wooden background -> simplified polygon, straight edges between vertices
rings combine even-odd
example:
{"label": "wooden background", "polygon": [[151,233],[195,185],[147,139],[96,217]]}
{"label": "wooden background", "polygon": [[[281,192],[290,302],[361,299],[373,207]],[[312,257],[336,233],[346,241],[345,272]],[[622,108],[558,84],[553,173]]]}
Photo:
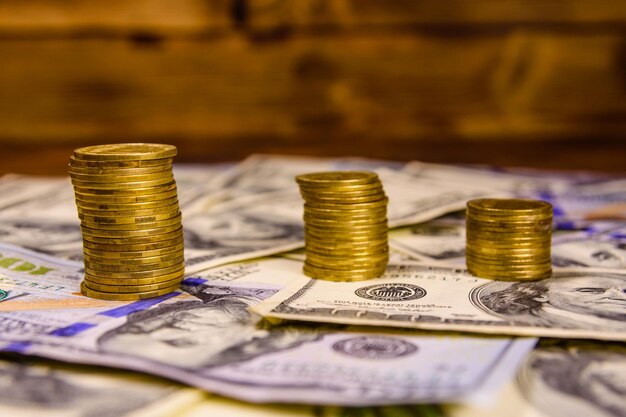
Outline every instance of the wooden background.
{"label": "wooden background", "polygon": [[626,172],[626,1],[622,0],[225,0],[110,0],[102,2],[83,0],[0,0],[0,172],[64,173],[71,149],[88,144],[133,141],[165,142],[179,145],[179,161],[200,162],[236,160],[255,152],[324,155],[356,155],[392,159],[475,163]]}

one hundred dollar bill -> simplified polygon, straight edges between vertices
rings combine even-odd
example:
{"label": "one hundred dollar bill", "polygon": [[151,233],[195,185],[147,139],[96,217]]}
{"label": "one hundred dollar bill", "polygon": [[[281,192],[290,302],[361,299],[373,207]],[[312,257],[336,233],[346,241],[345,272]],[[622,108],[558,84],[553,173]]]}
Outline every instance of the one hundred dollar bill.
{"label": "one hundred dollar bill", "polygon": [[591,269],[575,271],[555,271],[551,278],[539,281],[512,282],[481,279],[468,274],[462,267],[452,268],[409,263],[388,266],[386,273],[379,279],[360,282],[333,282],[302,277],[280,292],[252,309],[256,312],[269,318],[312,322],[378,326],[516,335],[614,340],[626,341],[626,273],[619,271],[608,272]]}
{"label": "one hundred dollar bill", "polygon": [[492,396],[496,389],[511,378],[519,363],[535,343],[535,339],[428,334],[344,326],[319,326],[301,325],[269,326],[250,313],[249,308],[259,303],[301,274],[301,263],[283,258],[270,259],[220,267],[185,279],[181,290],[164,296],[133,302],[106,302],[80,296],[81,264],[53,258],[10,245],[0,245],[0,252],[9,266],[0,270],[3,276],[0,285],[24,289],[28,295],[0,302],[0,351],[45,357],[69,362],[100,365],[144,371],[172,379],[216,393],[253,402],[286,402],[316,404],[370,405],[406,403],[460,402]]}
{"label": "one hundred dollar bill", "polygon": [[623,417],[626,412],[626,404],[623,400],[624,392],[623,374],[626,363],[626,350],[622,344],[545,339],[526,357],[515,376],[504,388],[495,392],[493,401],[476,404],[417,404],[355,407],[265,404],[254,404],[214,395],[158,378],[131,372],[67,364],[7,355],[0,357],[0,415],[14,417],[56,417],[60,416],[91,417],[196,417],[217,416],[240,417],[498,417],[505,415],[543,417],[568,417],[582,415],[589,417]]}

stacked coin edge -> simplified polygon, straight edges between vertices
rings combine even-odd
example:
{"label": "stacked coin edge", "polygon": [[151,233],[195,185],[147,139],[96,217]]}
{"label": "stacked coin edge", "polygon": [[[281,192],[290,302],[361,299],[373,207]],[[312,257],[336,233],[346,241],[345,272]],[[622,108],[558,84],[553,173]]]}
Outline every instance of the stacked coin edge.
{"label": "stacked coin edge", "polygon": [[305,248],[306,257],[303,272],[313,278],[334,281],[358,281],[380,277],[385,271],[389,258],[387,212],[388,201],[379,178],[375,173],[366,171],[334,171],[305,174],[296,177],[304,202]]}
{"label": "stacked coin edge", "polygon": [[478,199],[467,202],[466,212],[466,261],[468,270],[471,274],[483,278],[509,281],[536,280],[550,277],[552,273],[551,256],[551,232],[553,213],[551,204],[542,201],[523,199]]}
{"label": "stacked coin edge", "polygon": [[81,293],[92,298],[116,301],[130,301],[164,295],[178,289],[184,274],[184,250],[181,217],[172,169],[173,158],[176,154],[176,148],[170,145],[140,144],[101,145],[76,149],[69,162],[69,172],[74,191],[83,240],[83,250],[86,276],[81,284]]}

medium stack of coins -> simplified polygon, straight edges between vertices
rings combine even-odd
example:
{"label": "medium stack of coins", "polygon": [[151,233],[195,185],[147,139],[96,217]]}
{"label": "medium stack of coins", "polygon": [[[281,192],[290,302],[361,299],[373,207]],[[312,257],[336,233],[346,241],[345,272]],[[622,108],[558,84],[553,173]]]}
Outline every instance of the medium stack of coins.
{"label": "medium stack of coins", "polygon": [[357,281],[379,277],[384,273],[389,259],[388,242],[387,207],[388,200],[377,175],[371,172],[327,172],[302,175],[295,177],[304,200],[305,244],[306,259],[303,273],[314,278],[337,281]]}
{"label": "medium stack of coins", "polygon": [[549,277],[552,273],[551,260],[551,232],[553,212],[551,204],[541,201],[517,199],[478,199],[467,202],[466,220],[467,224],[466,258],[468,271],[478,277],[503,280],[535,280]]}
{"label": "medium stack of coins", "polygon": [[120,301],[141,299],[164,295],[177,289],[184,274],[183,235],[175,181],[172,172],[172,162],[177,149],[170,145],[136,143],[94,146],[76,149],[69,162],[69,171],[74,190],[83,239],[85,276],[81,286],[82,293],[91,298]]}

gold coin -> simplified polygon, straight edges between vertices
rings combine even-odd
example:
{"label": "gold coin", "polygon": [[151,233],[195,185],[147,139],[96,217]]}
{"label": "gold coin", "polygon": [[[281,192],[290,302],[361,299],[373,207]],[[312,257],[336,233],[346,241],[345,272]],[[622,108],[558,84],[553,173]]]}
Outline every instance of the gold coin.
{"label": "gold coin", "polygon": [[73,169],[76,168],[98,168],[105,169],[112,168],[116,169],[121,168],[142,168],[166,165],[171,165],[173,162],[173,158],[165,158],[150,160],[125,161],[120,160],[102,161],[82,160],[71,155],[69,167]]}
{"label": "gold coin", "polygon": [[507,254],[524,254],[549,253],[551,249],[551,245],[541,245],[534,247],[520,247],[522,248],[508,247],[504,248],[500,247],[478,246],[470,245],[466,247],[466,252],[470,252],[482,254],[492,254],[496,256],[504,256]]}
{"label": "gold coin", "polygon": [[309,231],[305,232],[305,237],[308,241],[331,242],[338,244],[343,243],[356,243],[366,241],[374,242],[377,241],[387,241],[388,237],[387,232],[379,232],[377,233],[373,232],[354,234],[349,235],[325,233],[326,234],[316,234]]}
{"label": "gold coin", "polygon": [[347,250],[343,251],[326,251],[311,247],[307,247],[305,250],[306,255],[309,255],[317,259],[326,259],[330,261],[335,260],[343,262],[353,261],[358,262],[370,262],[377,261],[380,259],[388,259],[389,255],[388,248],[384,247],[371,250],[364,249],[359,251],[355,250],[351,251]]}
{"label": "gold coin", "polygon": [[341,253],[352,251],[364,251],[387,250],[388,246],[388,243],[386,239],[375,241],[347,242],[338,242],[332,241],[330,242],[313,240],[307,239],[305,242],[306,247],[315,250],[324,252]]}
{"label": "gold coin", "polygon": [[515,248],[529,248],[551,246],[551,238],[535,239],[528,240],[528,239],[521,240],[511,239],[502,240],[488,239],[484,239],[472,237],[466,237],[466,246],[497,248],[506,248],[510,247]]}
{"label": "gold coin", "polygon": [[305,205],[305,210],[309,208],[316,209],[339,210],[343,210],[372,209],[386,207],[388,203],[388,199],[389,198],[385,197],[377,201],[365,203],[352,203],[340,204],[326,203],[314,202],[316,203],[306,202]]}
{"label": "gold coin", "polygon": [[306,246],[312,248],[327,251],[369,250],[374,250],[380,248],[388,248],[388,243],[387,239],[380,239],[377,241],[347,242],[325,241],[305,237]]}
{"label": "gold coin", "polygon": [[467,221],[473,223],[476,227],[480,227],[485,226],[494,228],[519,229],[523,229],[535,227],[539,225],[543,227],[552,225],[552,219],[531,220],[517,221],[512,221],[500,219],[481,219],[473,216],[467,218]]}
{"label": "gold coin", "polygon": [[312,239],[307,239],[305,241],[308,248],[325,251],[335,251],[339,252],[346,251],[363,251],[386,250],[388,246],[387,239],[379,239],[378,241],[362,242],[329,242]]}
{"label": "gold coin", "polygon": [[166,253],[158,254],[150,256],[138,257],[106,257],[84,252],[84,258],[85,262],[106,265],[113,265],[117,266],[126,265],[132,265],[143,266],[156,264],[157,268],[168,266],[166,263],[178,260],[184,256],[183,248]]}
{"label": "gold coin", "polygon": [[530,249],[508,249],[476,247],[468,246],[466,249],[466,253],[475,254],[481,256],[510,257],[509,258],[517,256],[523,257],[524,256],[537,256],[545,254],[550,254],[551,250],[550,246]]}
{"label": "gold coin", "polygon": [[153,291],[165,288],[169,288],[173,286],[180,285],[182,279],[178,278],[160,283],[139,285],[107,285],[89,281],[86,277],[84,281],[85,286],[92,290],[103,292],[116,293],[131,293]]}
{"label": "gold coin", "polygon": [[85,191],[93,193],[99,193],[106,190],[114,191],[119,193],[124,192],[129,192],[136,189],[143,189],[141,190],[162,186],[168,186],[175,185],[173,176],[170,171],[170,174],[166,176],[162,176],[158,179],[132,182],[129,181],[121,182],[106,181],[102,182],[91,182],[79,181],[72,179],[70,180],[75,190],[78,188],[78,191]]}
{"label": "gold coin", "polygon": [[311,222],[306,222],[305,227],[309,230],[316,230],[322,232],[344,232],[348,233],[355,232],[378,231],[383,231],[388,229],[388,225],[387,222],[356,224],[337,223],[332,225],[325,224],[321,225],[315,224]]}
{"label": "gold coin", "polygon": [[355,190],[341,190],[337,191],[329,189],[308,189],[300,186],[300,192],[303,197],[310,197],[314,199],[315,197],[324,198],[361,197],[374,195],[381,196],[385,195],[382,184],[378,183],[379,184],[373,184],[369,187]]}
{"label": "gold coin", "polygon": [[515,226],[493,223],[489,224],[482,222],[476,222],[470,219],[466,221],[467,229],[473,232],[475,230],[479,232],[487,231],[499,233],[519,233],[546,232],[551,231],[552,226],[552,222],[546,223],[537,222],[521,226]]}
{"label": "gold coin", "polygon": [[173,204],[158,207],[132,210],[113,210],[109,209],[99,210],[85,209],[78,207],[79,216],[80,215],[99,217],[113,217],[117,218],[126,217],[139,217],[169,213],[176,213],[179,209],[178,201],[176,199]]}
{"label": "gold coin", "polygon": [[499,252],[481,252],[469,249],[465,251],[467,257],[474,259],[481,260],[479,259],[492,260],[501,263],[509,263],[517,261],[534,262],[538,261],[540,259],[544,259],[549,260],[551,255],[550,250],[544,251],[539,251],[531,253],[521,253]]}
{"label": "gold coin", "polygon": [[154,201],[138,203],[114,204],[85,203],[77,201],[76,203],[78,210],[83,212],[86,214],[90,212],[95,212],[95,213],[103,211],[110,212],[127,212],[147,210],[156,209],[160,209],[174,204],[178,205],[178,200],[177,195],[166,199]]}
{"label": "gold coin", "polygon": [[151,232],[145,233],[143,232],[139,235],[127,234],[126,236],[92,235],[83,231],[83,242],[87,241],[98,244],[114,245],[120,248],[119,250],[130,250],[129,247],[137,245],[153,244],[157,244],[160,242],[168,242],[172,239],[177,238],[182,235],[183,227],[179,227],[175,229],[167,232]]}
{"label": "gold coin", "polygon": [[179,249],[168,253],[158,254],[152,256],[136,257],[106,257],[84,252],[84,260],[93,267],[92,263],[95,264],[111,266],[134,265],[145,267],[147,265],[157,265],[157,268],[171,266],[166,263],[179,260],[185,255],[181,247]]}
{"label": "gold coin", "polygon": [[328,193],[348,193],[367,192],[373,189],[377,190],[381,188],[381,182],[376,182],[368,184],[360,185],[349,185],[337,184],[330,187],[306,187],[300,186],[300,190],[311,194],[315,192]]}
{"label": "gold coin", "polygon": [[471,256],[466,258],[467,264],[484,269],[497,270],[542,270],[551,267],[551,263],[550,259],[543,259],[531,262],[522,262],[503,261],[483,259],[477,259]]}
{"label": "gold coin", "polygon": [[331,187],[336,184],[347,185],[362,185],[380,181],[376,173],[367,171],[330,171],[328,172],[322,172],[305,174],[296,176],[296,181],[300,186],[309,187],[313,187],[317,186],[322,187]]}
{"label": "gold coin", "polygon": [[326,264],[330,267],[336,267],[342,265],[352,266],[361,265],[370,265],[384,263],[388,262],[389,258],[389,253],[375,254],[364,256],[358,256],[354,255],[350,256],[339,256],[328,254],[319,254],[308,249],[305,251],[306,255],[306,260],[315,261],[319,263]]}
{"label": "gold coin", "polygon": [[344,273],[352,271],[356,269],[361,269],[380,270],[386,268],[388,261],[386,260],[380,262],[364,263],[354,262],[356,263],[340,264],[336,264],[328,262],[321,260],[311,258],[307,258],[307,264],[313,267],[327,269],[339,273]]}
{"label": "gold coin", "polygon": [[111,196],[75,193],[75,198],[77,205],[90,204],[110,205],[133,204],[148,202],[160,202],[172,198],[177,198],[177,189],[174,187],[173,189],[163,192],[152,194],[142,194],[122,196],[123,195]]}
{"label": "gold coin", "polygon": [[85,273],[85,278],[92,282],[105,285],[149,285],[169,281],[177,279],[181,281],[184,276],[184,268],[168,274],[145,278],[129,278],[128,276],[123,278],[107,278],[96,275]]}
{"label": "gold coin", "polygon": [[524,216],[530,214],[535,214],[552,213],[552,206],[548,203],[544,201],[525,199],[497,199],[489,198],[487,199],[476,199],[468,201],[467,206],[467,210],[472,212],[496,215],[501,215],[512,216],[517,215]]}
{"label": "gold coin", "polygon": [[376,257],[388,257],[389,253],[388,246],[382,245],[375,247],[368,247],[349,249],[338,249],[334,248],[330,249],[312,245],[306,245],[305,253],[323,257],[330,259],[334,258],[341,259],[351,259],[362,258],[373,259]]}
{"label": "gold coin", "polygon": [[91,175],[70,173],[70,177],[73,184],[80,185],[87,187],[93,186],[103,186],[108,184],[125,183],[149,182],[158,180],[162,180],[165,178],[173,179],[172,169],[165,170],[147,174],[135,174],[127,175],[111,174]]}
{"label": "gold coin", "polygon": [[542,271],[546,269],[551,268],[551,264],[550,260],[541,260],[541,263],[530,262],[528,263],[513,263],[509,262],[505,263],[499,263],[496,261],[489,262],[484,260],[479,260],[468,258],[467,265],[471,266],[475,269],[490,270],[502,272],[503,271],[522,271],[527,272],[538,271]]}
{"label": "gold coin", "polygon": [[316,217],[305,214],[304,217],[304,222],[307,224],[325,227],[346,226],[356,226],[379,225],[386,227],[387,225],[387,217],[354,218],[352,217],[333,219]]}
{"label": "gold coin", "polygon": [[181,214],[177,207],[175,210],[163,213],[141,216],[97,216],[86,215],[79,212],[78,218],[87,226],[90,223],[107,226],[111,225],[123,225],[127,224],[132,225],[143,225],[141,224],[169,221],[181,215]]}
{"label": "gold coin", "polygon": [[157,241],[156,235],[173,232],[181,228],[181,223],[178,221],[171,225],[164,227],[158,227],[146,229],[121,230],[96,229],[81,225],[81,229],[84,240],[86,236],[90,238],[86,240],[93,241],[92,237],[115,238],[136,238],[153,236],[155,241]]}
{"label": "gold coin", "polygon": [[355,268],[364,269],[368,269],[377,272],[376,276],[380,276],[380,271],[385,271],[387,264],[386,262],[381,263],[377,264],[359,265],[344,265],[338,266],[330,265],[322,263],[316,263],[310,260],[309,259],[307,264],[311,267],[330,270],[333,271],[334,275],[339,277],[354,270]]}
{"label": "gold coin", "polygon": [[96,257],[108,258],[125,259],[140,258],[166,255],[184,250],[183,240],[181,236],[176,243],[166,247],[149,250],[129,251],[122,251],[116,250],[112,251],[108,250],[99,250],[86,247],[83,248],[83,253]]}
{"label": "gold coin", "polygon": [[552,214],[540,215],[533,215],[513,216],[513,217],[488,214],[488,215],[470,212],[466,212],[466,219],[471,219],[478,222],[496,222],[514,225],[522,225],[535,222],[552,222],[553,218]]}
{"label": "gold coin", "polygon": [[168,294],[175,291],[179,288],[179,284],[171,287],[158,290],[132,293],[114,293],[94,291],[85,286],[83,281],[81,284],[81,293],[90,298],[111,301],[133,301],[148,298],[152,298]]}
{"label": "gold coin", "polygon": [[344,272],[339,272],[315,267],[305,262],[303,269],[304,274],[312,278],[340,282],[348,282],[361,281],[381,277],[385,272],[385,268],[366,269],[364,270]]}
{"label": "gold coin", "polygon": [[176,246],[184,241],[182,232],[172,238],[169,238],[165,240],[141,244],[110,244],[96,243],[84,240],[83,241],[84,249],[97,252],[111,254],[110,256],[116,256],[112,254],[119,252],[121,257],[125,253],[139,253],[163,250],[169,250],[169,248]]}
{"label": "gold coin", "polygon": [[177,264],[173,266],[163,268],[144,271],[112,271],[98,270],[85,266],[85,273],[91,275],[98,276],[104,278],[121,278],[125,279],[152,278],[172,273],[183,270],[184,266],[181,264]]}
{"label": "gold coin", "polygon": [[479,243],[489,243],[489,242],[502,244],[509,243],[513,244],[517,242],[522,243],[529,243],[540,244],[544,242],[549,244],[551,241],[551,232],[519,232],[515,233],[501,232],[502,233],[494,232],[479,232],[467,230],[466,239],[470,241],[475,241]]}
{"label": "gold coin", "polygon": [[166,163],[166,164],[142,167],[120,168],[103,166],[97,167],[82,167],[69,165],[69,175],[76,175],[85,176],[104,175],[110,176],[117,175],[123,176],[132,175],[140,175],[158,173],[165,171],[172,171],[172,163]]}
{"label": "gold coin", "polygon": [[174,157],[177,153],[176,147],[171,145],[146,143],[125,143],[121,144],[109,144],[84,147],[74,150],[74,157],[81,160],[100,161],[132,161],[161,159]]}
{"label": "gold coin", "polygon": [[356,216],[360,215],[365,216],[369,216],[386,215],[387,209],[387,205],[382,205],[378,207],[360,207],[360,205],[339,205],[338,209],[336,204],[332,208],[322,207],[314,207],[305,202],[304,207],[304,212],[308,214],[315,215],[345,216]]}
{"label": "gold coin", "polygon": [[316,204],[321,204],[319,203],[328,204],[355,204],[370,203],[383,200],[386,197],[383,195],[375,195],[367,196],[349,197],[345,196],[337,197],[322,197],[316,196],[314,197],[302,194],[304,198],[307,203]]}
{"label": "gold coin", "polygon": [[518,255],[531,255],[541,253],[550,252],[551,247],[546,245],[546,246],[539,245],[535,247],[517,248],[510,247],[506,248],[498,248],[482,246],[466,246],[468,251],[483,254],[508,255],[520,254]]}
{"label": "gold coin", "polygon": [[548,270],[536,273],[521,273],[509,272],[501,273],[503,272],[484,271],[468,268],[468,272],[469,272],[473,275],[481,278],[498,280],[503,281],[531,281],[543,279],[548,278],[552,275],[552,270]]}
{"label": "gold coin", "polygon": [[339,244],[342,243],[354,243],[366,241],[372,242],[383,241],[387,241],[388,235],[386,231],[382,231],[377,233],[367,233],[349,234],[351,235],[344,234],[320,233],[305,229],[305,238],[311,240],[317,240],[321,242],[326,242]]}
{"label": "gold coin", "polygon": [[[159,228],[180,226],[181,222],[181,216],[178,212],[176,216],[168,219],[162,219],[150,222],[142,222],[146,220],[161,216],[151,216],[136,218],[137,223],[110,223],[110,220],[106,223],[100,221],[98,222],[89,222],[81,219],[81,226],[91,229],[95,229],[105,231],[133,231]],[[126,219],[116,219],[119,221],[126,221]],[[110,218],[100,218],[100,220],[105,219],[112,219]]]}
{"label": "gold coin", "polygon": [[372,221],[374,220],[379,221],[387,220],[387,215],[386,210],[358,211],[347,211],[343,210],[339,211],[315,211],[308,209],[304,209],[303,220],[308,221],[308,220],[331,221],[347,221],[351,220],[356,221]]}
{"label": "gold coin", "polygon": [[123,264],[101,263],[93,262],[90,257],[85,256],[84,262],[85,268],[89,268],[90,271],[100,271],[123,273],[121,272],[129,273],[142,272],[155,270],[172,267],[181,267],[184,261],[184,257],[181,253],[179,256],[169,261],[160,261],[156,263],[148,264]]}
{"label": "gold coin", "polygon": [[474,243],[475,241],[477,245],[487,244],[491,243],[500,245],[521,243],[539,245],[550,244],[551,240],[551,236],[550,233],[539,233],[517,234],[518,235],[510,234],[503,234],[491,233],[487,234],[479,233],[471,233],[466,235],[466,241]]}
{"label": "gold coin", "polygon": [[475,242],[478,244],[494,243],[495,244],[506,244],[525,243],[542,244],[551,242],[551,233],[527,233],[523,234],[499,233],[486,232],[484,233],[470,233],[466,235],[466,240],[469,242]]}
{"label": "gold coin", "polygon": [[551,269],[552,266],[550,262],[542,262],[541,264],[531,265],[509,265],[487,264],[483,262],[476,262],[471,260],[467,263],[468,267],[471,267],[476,270],[482,270],[496,272],[500,273],[505,272],[532,273],[541,273],[546,270]]}
{"label": "gold coin", "polygon": [[91,183],[78,184],[73,180],[74,191],[83,195],[114,195],[125,196],[154,194],[169,191],[176,188],[176,184],[172,176],[160,180],[143,182],[107,183],[103,183],[95,185],[91,185]]}
{"label": "gold coin", "polygon": [[348,241],[368,238],[371,240],[379,240],[386,239],[388,235],[387,229],[377,229],[358,231],[350,231],[349,233],[344,230],[340,231],[322,230],[317,230],[313,229],[309,226],[306,226],[305,231],[305,236],[308,238],[321,241],[328,240],[339,241],[344,240]]}
{"label": "gold coin", "polygon": [[305,212],[303,219],[305,223],[319,223],[330,224],[343,223],[347,224],[354,223],[387,223],[388,221],[385,213],[381,213],[380,215],[371,215],[367,214],[359,215],[347,215],[313,214]]}

